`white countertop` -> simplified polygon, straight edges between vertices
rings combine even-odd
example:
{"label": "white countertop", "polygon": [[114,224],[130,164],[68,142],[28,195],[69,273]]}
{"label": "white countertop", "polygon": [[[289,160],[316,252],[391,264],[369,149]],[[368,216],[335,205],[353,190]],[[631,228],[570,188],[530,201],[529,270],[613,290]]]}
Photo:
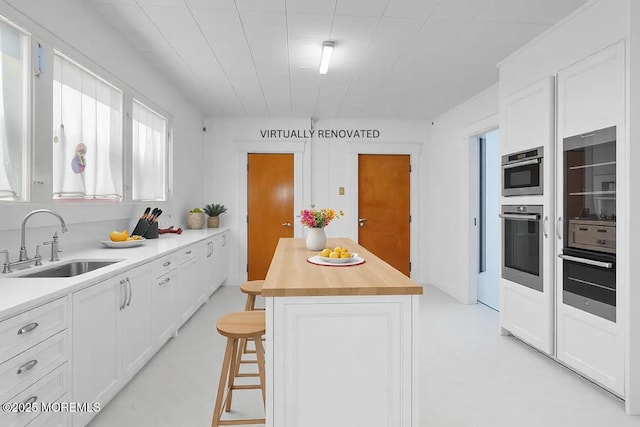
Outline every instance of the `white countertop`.
{"label": "white countertop", "polygon": [[[182,234],[161,234],[158,239],[147,239],[142,246],[127,248],[106,248],[97,241],[86,246],[74,248],[65,246],[65,251],[60,254],[61,261],[51,262],[47,261],[48,251],[43,251],[43,265],[39,267],[33,267],[7,274],[0,274],[0,320],[16,314],[23,310],[36,306],[67,294],[88,285],[105,280],[118,275],[123,271],[152,261],[174,251],[212,236],[228,231],[228,227],[215,229],[184,230]],[[122,260],[118,262],[78,276],[66,278],[20,278],[15,276],[32,273],[71,261],[80,259],[85,260]]]}

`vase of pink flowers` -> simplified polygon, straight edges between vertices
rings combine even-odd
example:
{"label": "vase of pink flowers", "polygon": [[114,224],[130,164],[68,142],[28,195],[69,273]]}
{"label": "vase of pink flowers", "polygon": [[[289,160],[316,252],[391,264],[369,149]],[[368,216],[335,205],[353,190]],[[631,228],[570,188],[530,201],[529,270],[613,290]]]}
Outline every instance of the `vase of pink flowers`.
{"label": "vase of pink flowers", "polygon": [[310,209],[305,209],[300,212],[300,220],[302,225],[308,228],[306,243],[307,249],[314,251],[318,251],[324,249],[327,243],[326,236],[324,228],[334,220],[345,215],[342,211],[335,212],[337,211],[328,208],[316,209],[313,204]]}

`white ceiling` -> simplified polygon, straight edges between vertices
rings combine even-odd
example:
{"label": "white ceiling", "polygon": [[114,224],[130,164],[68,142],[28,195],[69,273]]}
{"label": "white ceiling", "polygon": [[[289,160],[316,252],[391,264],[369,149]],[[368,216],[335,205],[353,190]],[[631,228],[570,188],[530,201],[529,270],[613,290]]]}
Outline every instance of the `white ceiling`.
{"label": "white ceiling", "polygon": [[[159,69],[208,116],[245,116],[347,118],[432,118],[497,82],[496,63],[583,4],[587,0],[85,0],[129,41],[139,53]],[[328,75],[318,74],[321,46],[324,40],[336,41]]]}

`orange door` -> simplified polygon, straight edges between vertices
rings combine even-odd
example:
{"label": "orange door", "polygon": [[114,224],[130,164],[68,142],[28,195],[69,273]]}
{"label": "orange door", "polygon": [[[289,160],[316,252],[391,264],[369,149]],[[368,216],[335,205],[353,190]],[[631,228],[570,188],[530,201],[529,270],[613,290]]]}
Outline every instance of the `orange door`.
{"label": "orange door", "polygon": [[389,264],[406,275],[410,275],[410,155],[359,155],[358,162],[358,211],[359,231],[358,235],[359,243]]}
{"label": "orange door", "polygon": [[294,195],[294,163],[293,154],[248,154],[247,198],[248,212],[247,220],[248,234],[248,280],[254,280],[265,279],[277,244],[281,237],[293,237]]}

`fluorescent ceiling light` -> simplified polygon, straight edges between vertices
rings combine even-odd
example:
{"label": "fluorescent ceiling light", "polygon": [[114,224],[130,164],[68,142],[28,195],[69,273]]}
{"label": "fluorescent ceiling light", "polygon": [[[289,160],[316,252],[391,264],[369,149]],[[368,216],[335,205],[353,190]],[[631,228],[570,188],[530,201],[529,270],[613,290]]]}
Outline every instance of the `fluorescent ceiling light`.
{"label": "fluorescent ceiling light", "polygon": [[330,41],[323,42],[321,59],[319,71],[320,74],[327,74],[332,53],[334,45],[334,42]]}

